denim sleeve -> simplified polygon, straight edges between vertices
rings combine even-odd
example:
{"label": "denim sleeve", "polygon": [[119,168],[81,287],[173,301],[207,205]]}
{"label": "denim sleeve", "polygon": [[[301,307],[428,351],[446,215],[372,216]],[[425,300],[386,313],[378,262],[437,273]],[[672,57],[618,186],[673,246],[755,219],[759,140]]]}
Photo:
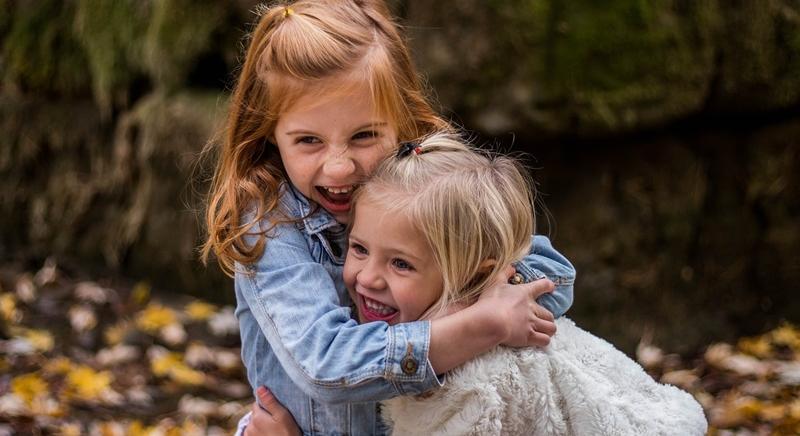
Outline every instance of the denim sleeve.
{"label": "denim sleeve", "polygon": [[528,255],[515,265],[517,272],[523,276],[525,283],[546,277],[555,283],[555,288],[553,292],[540,296],[536,301],[550,311],[557,318],[565,314],[573,302],[573,291],[576,272],[572,264],[562,255],[553,248],[549,239],[541,235],[532,236],[531,250]]}
{"label": "denim sleeve", "polygon": [[247,266],[235,276],[236,285],[283,368],[295,384],[311,397],[323,402],[343,402],[376,401],[401,395],[422,393],[441,384],[428,361],[430,339],[430,321],[420,321],[390,326],[383,322],[359,324],[350,317],[350,309],[341,306],[333,280],[324,266],[314,260],[303,234],[290,223],[273,229],[263,254],[256,263]]}

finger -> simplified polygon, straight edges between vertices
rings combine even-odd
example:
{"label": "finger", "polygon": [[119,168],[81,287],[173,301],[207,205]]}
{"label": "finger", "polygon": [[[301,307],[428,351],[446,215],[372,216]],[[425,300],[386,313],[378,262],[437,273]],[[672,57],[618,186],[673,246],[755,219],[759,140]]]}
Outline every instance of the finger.
{"label": "finger", "polygon": [[261,386],[257,391],[257,395],[262,408],[264,408],[275,420],[280,419],[283,415],[288,413],[287,409],[281,404],[271,392],[270,390],[263,386]]}
{"label": "finger", "polygon": [[548,321],[541,320],[537,320],[535,323],[535,332],[546,335],[549,337],[553,336],[556,332],[556,327],[555,323]]}
{"label": "finger", "polygon": [[259,407],[264,411],[268,413],[272,414],[275,404],[278,404],[275,398],[268,389],[264,386],[260,386],[256,391],[257,401]]}
{"label": "finger", "polygon": [[549,293],[553,291],[555,287],[552,281],[548,279],[539,279],[528,284],[531,288],[531,293],[534,299],[535,299],[544,294]]}
{"label": "finger", "polygon": [[530,345],[534,346],[543,347],[549,345],[551,339],[548,335],[535,331],[529,334],[529,341]]}
{"label": "finger", "polygon": [[555,319],[552,313],[548,310],[541,306],[537,305],[536,306],[535,310],[534,308],[534,313],[537,318],[547,321],[553,322]]}

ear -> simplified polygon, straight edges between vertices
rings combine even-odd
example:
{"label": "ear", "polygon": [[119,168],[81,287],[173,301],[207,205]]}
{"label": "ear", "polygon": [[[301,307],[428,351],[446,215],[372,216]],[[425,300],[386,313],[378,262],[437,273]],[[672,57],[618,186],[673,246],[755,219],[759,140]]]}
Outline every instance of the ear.
{"label": "ear", "polygon": [[478,268],[478,272],[481,273],[489,273],[492,269],[497,263],[497,261],[493,259],[484,259],[486,260],[482,261]]}

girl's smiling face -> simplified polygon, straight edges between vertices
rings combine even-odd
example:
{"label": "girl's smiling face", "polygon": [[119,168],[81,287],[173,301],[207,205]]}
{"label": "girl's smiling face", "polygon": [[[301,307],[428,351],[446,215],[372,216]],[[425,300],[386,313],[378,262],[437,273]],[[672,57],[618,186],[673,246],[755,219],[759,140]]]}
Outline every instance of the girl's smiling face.
{"label": "girl's smiling face", "polygon": [[393,124],[379,115],[368,86],[364,81],[356,82],[353,78],[345,77],[340,79],[331,79],[322,92],[309,92],[301,96],[289,109],[282,113],[275,127],[274,138],[284,167],[293,185],[309,199],[320,205],[341,223],[348,224],[353,190],[371,173],[379,161],[392,150],[397,142],[397,132]]}
{"label": "girl's smiling face", "polygon": [[366,198],[362,196],[356,208],[343,275],[345,284],[357,308],[360,322],[383,321],[392,324],[417,320],[434,303],[440,298],[443,288],[442,274],[426,241],[404,213],[388,213]]}

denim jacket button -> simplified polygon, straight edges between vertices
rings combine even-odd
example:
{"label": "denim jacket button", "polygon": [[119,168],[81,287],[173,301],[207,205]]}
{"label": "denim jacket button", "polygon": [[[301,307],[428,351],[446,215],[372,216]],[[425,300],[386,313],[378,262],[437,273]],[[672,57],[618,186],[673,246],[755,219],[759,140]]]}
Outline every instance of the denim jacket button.
{"label": "denim jacket button", "polygon": [[520,284],[524,283],[524,278],[520,273],[516,273],[509,279],[509,283],[514,284]]}
{"label": "denim jacket button", "polygon": [[412,375],[416,373],[418,368],[418,364],[415,358],[411,356],[405,356],[401,361],[401,367],[403,372],[407,375]]}

